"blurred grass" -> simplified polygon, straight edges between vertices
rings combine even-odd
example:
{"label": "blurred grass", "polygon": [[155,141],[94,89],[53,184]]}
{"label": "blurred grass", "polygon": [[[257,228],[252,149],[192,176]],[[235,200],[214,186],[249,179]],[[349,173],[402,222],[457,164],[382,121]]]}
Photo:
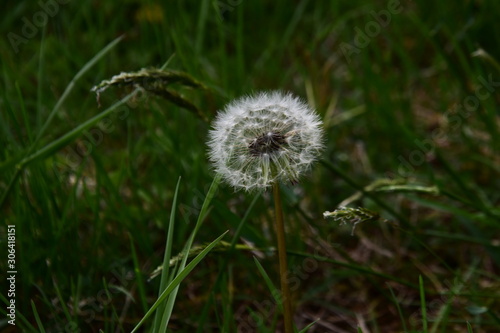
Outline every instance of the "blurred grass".
{"label": "blurred grass", "polygon": [[[324,158],[298,186],[283,189],[288,232],[291,278],[295,282],[296,322],[300,328],[321,317],[308,332],[383,332],[423,330],[421,292],[425,297],[428,328],[443,332],[497,332],[500,327],[500,232],[500,156],[498,92],[496,85],[472,112],[459,107],[483,85],[481,80],[499,82],[500,40],[500,4],[494,1],[400,1],[402,13],[391,15],[391,22],[348,59],[341,51],[342,42],[353,45],[357,27],[362,30],[375,18],[369,13],[387,9],[389,1],[275,1],[271,3],[243,1],[177,1],[166,4],[128,0],[119,4],[94,2],[60,4],[57,13],[15,53],[7,37],[10,31],[22,36],[23,16],[30,20],[41,8],[37,2],[4,3],[4,18],[0,24],[0,72],[0,192],[6,197],[0,210],[2,245],[5,241],[5,224],[17,224],[17,291],[18,327],[28,332],[67,330],[129,332],[146,314],[141,298],[151,306],[157,298],[160,282],[141,283],[163,260],[166,232],[178,177],[183,179],[179,189],[176,227],[173,236],[172,255],[183,251],[213,177],[206,158],[205,143],[208,124],[190,112],[157,97],[138,97],[87,130],[19,170],[15,167],[31,149],[35,154],[125,97],[130,91],[111,89],[101,96],[101,109],[89,89],[111,76],[148,67],[160,67],[172,56],[167,68],[188,73],[208,87],[207,94],[179,86],[174,89],[211,117],[233,97],[263,89],[289,89],[314,104],[326,123],[327,139]],[[259,250],[210,253],[181,285],[168,329],[179,332],[255,331],[259,320],[271,326],[277,312],[270,293],[251,257],[255,254],[273,282],[278,282],[269,194],[253,202],[239,237]],[[234,236],[253,197],[221,185],[213,200],[212,207],[195,241],[208,243],[228,229]],[[359,224],[351,238],[351,226],[339,226],[321,215],[360,190],[364,194],[354,203],[399,224],[400,228],[376,221]],[[439,195],[420,193],[365,193],[363,187],[384,178],[408,180],[412,184],[438,187]],[[120,36],[124,38],[79,78],[43,133],[42,128],[75,75],[108,44]],[[479,48],[485,51],[489,57],[472,56]],[[7,287],[2,282],[0,293],[5,303]],[[3,258],[0,269],[7,271]]]}

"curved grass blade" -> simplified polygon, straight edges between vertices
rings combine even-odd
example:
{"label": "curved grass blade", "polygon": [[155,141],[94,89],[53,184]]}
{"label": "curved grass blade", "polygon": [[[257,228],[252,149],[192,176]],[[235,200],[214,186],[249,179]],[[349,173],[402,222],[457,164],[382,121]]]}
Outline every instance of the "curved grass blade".
{"label": "curved grass blade", "polygon": [[[34,333],[38,333],[40,331],[34,328],[31,323],[21,312],[17,311],[16,312],[16,321],[18,318],[18,323],[15,324],[20,327],[24,326],[23,331],[24,332]],[[10,301],[1,293],[0,294],[0,301],[6,305],[6,306],[10,305]],[[1,314],[4,315],[4,313]]]}
{"label": "curved grass blade", "polygon": [[[211,302],[215,297],[215,290],[217,290],[222,279],[223,273],[226,269],[228,265],[229,260],[229,256],[226,256],[220,268],[218,275],[213,284],[212,291],[211,295],[212,295],[210,302],[206,302],[202,311],[198,322],[199,326],[196,333],[201,333],[208,316],[209,309]],[[243,217],[240,221],[235,231],[228,251],[231,253],[234,249],[241,248],[242,244],[236,244],[239,238],[244,225],[248,219],[249,215],[261,194],[259,191],[254,197],[252,201],[248,207]],[[249,246],[244,245],[246,249]]]}
{"label": "curved grass blade", "polygon": [[111,42],[88,62],[81,69],[74,77],[70,82],[56,104],[42,127],[38,133],[33,143],[28,152],[28,154],[34,149],[39,140],[46,130],[50,124],[53,118],[60,108],[74,87],[76,82],[94,65],[108,52],[118,44],[125,36],[122,35]]}
{"label": "curved grass blade", "polygon": [[309,324],[301,330],[300,329],[299,333],[306,333],[309,328],[310,328],[320,320],[318,319],[313,322]]}
{"label": "curved grass blade", "polygon": [[254,257],[254,261],[266,284],[271,292],[272,295],[281,312],[283,312],[283,303],[281,297],[281,292],[274,285],[266,272],[256,257]]}
{"label": "curved grass blade", "polygon": [[25,165],[35,160],[46,156],[57,151],[74,140],[79,137],[82,132],[87,129],[94,125],[107,116],[113,112],[119,107],[126,103],[128,100],[134,96],[135,92],[133,92],[122,99],[114,104],[110,107],[92,118],[81,124],[75,128],[58,139],[47,145],[41,149],[23,159],[16,167],[19,169],[23,168]]}
{"label": "curved grass blade", "polygon": [[76,82],[96,63],[108,52],[122,40],[124,36],[120,36],[110,43],[89,61],[83,66],[70,82],[54,107],[50,113],[42,127],[35,138],[24,156],[25,156],[20,163],[9,161],[0,165],[0,171],[4,171],[4,166],[9,166],[13,164],[17,164],[14,174],[12,175],[7,187],[0,198],[0,207],[3,206],[4,202],[20,175],[22,170],[27,163],[33,159],[28,158],[38,153],[31,154],[36,147],[43,134],[44,134],[51,122],[74,87]]}
{"label": "curved grass blade", "polygon": [[416,289],[418,289],[418,286],[412,283],[390,275],[378,272],[364,266],[351,263],[343,262],[331,259],[330,258],[298,251],[286,251],[291,255],[308,258],[319,261],[326,262],[357,271],[361,273],[376,276],[385,279],[397,282],[403,285]]}
{"label": "curved grass blade", "polygon": [[37,323],[40,333],[44,333],[46,332],[44,327],[41,321],[35,305],[33,301],[34,300],[31,300],[31,304],[32,308],[36,323]]}
{"label": "curved grass blade", "polygon": [[406,321],[399,303],[392,288],[391,287],[388,283],[386,284],[390,292],[393,299],[394,299],[394,303],[396,307],[402,324],[403,330],[405,332],[407,332]]}
{"label": "curved grass blade", "polygon": [[[189,238],[184,250],[186,254],[191,250],[193,241],[195,236],[207,214],[210,203],[212,199],[215,194],[219,184],[222,178],[218,175],[214,177],[214,178],[205,198],[200,212],[198,216],[197,222],[193,231]],[[175,302],[178,290],[178,286],[177,285],[169,296],[161,322],[160,332],[165,331],[169,321]],[[178,272],[184,269],[189,255],[185,255],[182,261],[179,266]]]}
{"label": "curved grass blade", "polygon": [[171,292],[175,290],[184,279],[210,251],[214,247],[218,244],[222,238],[226,235],[228,231],[226,231],[209,245],[196,257],[171,281],[160,296],[136,326],[130,333],[138,332],[137,331],[158,307],[169,296]]}
{"label": "curved grass blade", "polygon": [[140,269],[139,264],[139,262],[132,235],[129,233],[128,235],[129,237],[131,249],[134,268],[134,273],[135,275],[138,288],[138,291],[141,302],[142,307],[145,312],[147,309],[146,293],[145,290],[144,283]]}
{"label": "curved grass blade", "polygon": [[[167,237],[165,245],[165,250],[162,268],[161,278],[158,296],[161,296],[161,294],[165,289],[167,285],[170,271],[170,262],[172,251],[173,236],[175,224],[175,213],[177,205],[177,201],[179,188],[181,180],[181,177],[179,177],[174,194],[170,217],[168,226]],[[161,304],[158,310],[160,310],[155,314],[154,327],[154,331],[157,331],[161,324],[161,317],[165,310],[164,304]]]}

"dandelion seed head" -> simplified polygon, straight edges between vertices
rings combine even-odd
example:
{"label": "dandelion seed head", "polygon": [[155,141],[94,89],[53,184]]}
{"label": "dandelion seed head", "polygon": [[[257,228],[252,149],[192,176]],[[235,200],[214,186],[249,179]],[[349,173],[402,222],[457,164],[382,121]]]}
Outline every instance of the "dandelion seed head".
{"label": "dandelion seed head", "polygon": [[224,180],[237,189],[253,190],[267,188],[277,181],[283,181],[295,183],[301,175],[309,169],[311,165],[318,157],[323,147],[323,135],[322,124],[318,115],[308,106],[298,98],[288,93],[277,92],[262,92],[255,95],[240,98],[227,105],[224,110],[220,111],[213,123],[209,136],[209,157],[217,173],[221,174]]}

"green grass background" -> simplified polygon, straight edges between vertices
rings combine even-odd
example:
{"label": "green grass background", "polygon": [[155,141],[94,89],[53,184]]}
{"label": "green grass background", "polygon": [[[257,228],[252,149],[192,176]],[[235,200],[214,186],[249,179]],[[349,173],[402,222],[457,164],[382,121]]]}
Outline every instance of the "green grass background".
{"label": "green grass background", "polygon": [[[6,224],[15,224],[17,237],[16,328],[5,323],[6,306],[1,306],[0,328],[7,332],[130,332],[158,297],[159,279],[147,281],[150,273],[162,262],[175,187],[181,175],[172,248],[173,254],[181,252],[192,230],[213,177],[205,146],[209,124],[197,115],[157,96],[137,97],[128,104],[87,129],[95,143],[81,131],[68,140],[56,141],[124,97],[131,90],[111,88],[101,95],[99,107],[91,87],[116,74],[167,64],[168,69],[186,72],[208,87],[204,90],[175,85],[169,87],[197,106],[209,120],[231,99],[254,91],[283,89],[301,96],[317,109],[325,123],[326,147],[320,163],[296,186],[283,185],[288,248],[298,328],[320,319],[308,332],[465,332],[496,332],[500,330],[500,158],[499,115],[500,3],[493,1],[401,1],[391,21],[349,57],[342,51],[347,44],[355,47],[356,35],[375,22],[373,14],[387,9],[393,1],[252,1],[248,0],[144,2],[129,0],[120,2],[74,1],[63,4],[27,39],[22,27],[43,9],[37,1],[4,2],[0,31],[0,114],[1,272],[7,272]],[[258,196],[238,239],[255,250],[212,251],[181,284],[169,326],[171,332],[280,332],[279,316],[270,291],[251,257],[256,255],[274,283],[278,284],[272,202],[268,192]],[[214,197],[208,215],[195,238],[195,244],[207,244],[227,230],[232,236],[256,194],[237,192],[222,183]],[[359,223],[351,237],[352,226],[323,218],[323,211],[333,211],[345,199],[381,178],[409,184],[409,191],[365,191],[353,204],[381,214],[381,220]],[[122,35],[122,39],[73,82],[75,75],[108,44]],[[483,86],[483,80],[498,82],[478,104],[464,107]],[[416,191],[416,186],[436,187],[440,193],[429,194]],[[2,278],[0,294],[5,303],[8,283]],[[73,87],[54,113],[50,115],[72,81]],[[15,51],[11,32],[24,39]],[[46,152],[24,164],[23,159],[38,152]],[[63,143],[45,151],[41,150],[54,142]],[[151,319],[141,329],[151,331]]]}

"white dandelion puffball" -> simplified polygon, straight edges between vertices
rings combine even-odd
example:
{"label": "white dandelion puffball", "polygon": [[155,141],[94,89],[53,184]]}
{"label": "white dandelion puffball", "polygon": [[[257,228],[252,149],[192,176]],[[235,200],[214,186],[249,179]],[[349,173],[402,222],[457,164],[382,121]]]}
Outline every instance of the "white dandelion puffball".
{"label": "white dandelion puffball", "polygon": [[323,137],[322,123],[318,115],[306,104],[289,93],[277,92],[262,92],[252,96],[244,97],[235,100],[226,106],[224,110],[219,112],[213,123],[209,136],[209,156],[215,167],[215,171],[221,175],[224,180],[237,189],[253,190],[267,188],[277,181],[289,181],[293,183],[297,182],[300,175],[309,169],[311,165],[318,157],[323,145],[322,141]]}

